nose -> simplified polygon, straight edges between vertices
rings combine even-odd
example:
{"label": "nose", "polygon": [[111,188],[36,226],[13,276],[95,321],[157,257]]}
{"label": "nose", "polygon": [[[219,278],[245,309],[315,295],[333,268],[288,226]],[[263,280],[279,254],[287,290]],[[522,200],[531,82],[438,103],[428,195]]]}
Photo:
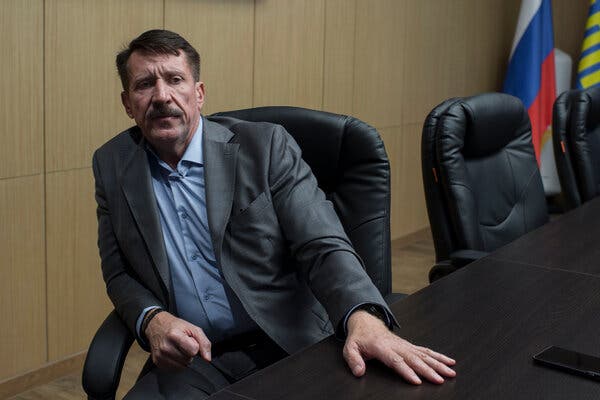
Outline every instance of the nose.
{"label": "nose", "polygon": [[160,102],[163,103],[168,102],[170,98],[168,85],[161,79],[158,79],[155,84],[153,96],[153,100],[156,102]]}

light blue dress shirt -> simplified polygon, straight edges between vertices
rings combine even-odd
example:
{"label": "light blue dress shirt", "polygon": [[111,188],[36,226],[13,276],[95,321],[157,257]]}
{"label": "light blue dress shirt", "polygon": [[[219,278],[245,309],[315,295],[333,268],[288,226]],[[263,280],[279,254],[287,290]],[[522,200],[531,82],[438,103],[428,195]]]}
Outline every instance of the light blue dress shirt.
{"label": "light blue dress shirt", "polygon": [[[154,193],[156,198],[165,246],[170,269],[177,316],[203,329],[208,338],[214,343],[236,334],[256,329],[256,325],[246,312],[239,300],[228,286],[223,277],[214,254],[207,217],[203,158],[202,133],[203,123],[201,119],[199,125],[183,156],[174,169],[162,160],[147,146]],[[153,307],[148,307],[139,317],[137,327],[139,333],[144,314]]]}

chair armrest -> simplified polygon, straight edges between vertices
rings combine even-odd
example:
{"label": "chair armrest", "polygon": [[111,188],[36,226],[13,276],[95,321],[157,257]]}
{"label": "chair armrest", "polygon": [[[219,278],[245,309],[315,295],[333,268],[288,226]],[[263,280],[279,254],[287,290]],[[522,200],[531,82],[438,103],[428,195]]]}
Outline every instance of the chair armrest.
{"label": "chair armrest", "polygon": [[437,263],[432,267],[430,271],[428,276],[429,278],[429,282],[432,283],[437,280],[453,272],[457,269],[450,260],[445,260]]}
{"label": "chair armrest", "polygon": [[474,250],[463,249],[454,252],[450,254],[450,260],[444,260],[437,263],[433,266],[429,273],[429,281],[433,282],[463,267],[468,264],[486,256],[490,253],[487,252]]}
{"label": "chair armrest", "polygon": [[126,356],[134,340],[133,336],[115,311],[113,310],[104,321],[96,333],[89,347],[83,370],[82,379],[82,385],[85,391],[88,395],[88,399],[103,400],[114,399],[119,384],[121,373]]}
{"label": "chair armrest", "polygon": [[458,250],[450,254],[451,263],[456,267],[456,269],[460,268],[468,264],[486,256],[490,254],[484,251],[472,250],[462,249],[464,250]]}
{"label": "chair armrest", "polygon": [[388,295],[384,296],[384,301],[385,299],[386,304],[391,305],[398,301],[399,301],[407,297],[407,294],[401,293],[389,293]]}

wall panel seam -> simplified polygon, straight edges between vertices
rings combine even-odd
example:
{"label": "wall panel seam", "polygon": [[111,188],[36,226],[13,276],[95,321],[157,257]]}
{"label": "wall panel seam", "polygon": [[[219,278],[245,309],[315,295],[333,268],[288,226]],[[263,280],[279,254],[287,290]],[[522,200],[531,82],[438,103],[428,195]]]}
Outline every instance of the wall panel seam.
{"label": "wall panel seam", "polygon": [[42,7],[42,70],[42,119],[43,123],[42,130],[43,166],[42,165],[43,176],[42,180],[43,190],[43,229],[44,253],[45,289],[45,318],[46,362],[50,361],[49,340],[49,301],[48,290],[49,282],[47,236],[48,232],[47,221],[48,210],[47,193],[47,183],[46,136],[47,125],[46,114],[46,67],[47,63],[46,54],[46,4],[47,0],[43,0]]}
{"label": "wall panel seam", "polygon": [[57,170],[48,171],[44,174],[47,176],[49,175],[61,173],[75,171],[79,171],[89,169],[93,168],[92,167],[90,164],[89,166],[79,167],[69,168]]}
{"label": "wall panel seam", "polygon": [[255,107],[256,103],[256,95],[255,91],[256,85],[256,58],[257,44],[256,33],[257,29],[256,24],[256,11],[257,7],[256,0],[254,0],[253,3],[253,45],[252,58],[253,56],[252,63],[252,85],[251,89],[252,93],[251,107]]}
{"label": "wall panel seam", "polygon": [[324,111],[325,105],[325,78],[326,80],[325,70],[327,39],[327,9],[326,2],[329,0],[324,0],[322,4],[323,4],[323,38],[322,52],[321,75],[322,76],[321,83],[321,102],[320,109]]}
{"label": "wall panel seam", "polygon": [[44,174],[43,170],[42,172],[38,172],[34,173],[20,175],[14,176],[0,177],[0,182],[2,182],[19,179],[31,177],[39,176]]}
{"label": "wall panel seam", "polygon": [[356,0],[354,2],[354,9],[353,32],[352,61],[352,69],[351,86],[352,84],[351,91],[351,110],[352,115],[356,115],[355,102],[355,84],[357,61],[357,56],[356,58],[357,50],[357,19],[358,5]]}

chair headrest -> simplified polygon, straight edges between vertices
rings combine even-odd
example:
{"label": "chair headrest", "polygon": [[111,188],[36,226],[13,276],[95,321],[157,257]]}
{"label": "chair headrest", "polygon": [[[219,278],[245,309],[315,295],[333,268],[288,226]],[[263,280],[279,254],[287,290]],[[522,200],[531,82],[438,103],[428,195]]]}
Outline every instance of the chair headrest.
{"label": "chair headrest", "polygon": [[450,107],[446,113],[443,124],[443,128],[448,139],[453,141],[457,144],[462,143],[462,153],[469,158],[476,158],[495,153],[505,147],[513,140],[531,129],[527,113],[521,101],[513,96],[501,93],[485,93],[480,95],[462,99]]}
{"label": "chair headrest", "polygon": [[575,97],[576,106],[575,107],[575,113],[579,113],[581,117],[585,117],[586,125],[586,129],[592,129],[600,123],[600,87],[594,87],[576,92]]}

